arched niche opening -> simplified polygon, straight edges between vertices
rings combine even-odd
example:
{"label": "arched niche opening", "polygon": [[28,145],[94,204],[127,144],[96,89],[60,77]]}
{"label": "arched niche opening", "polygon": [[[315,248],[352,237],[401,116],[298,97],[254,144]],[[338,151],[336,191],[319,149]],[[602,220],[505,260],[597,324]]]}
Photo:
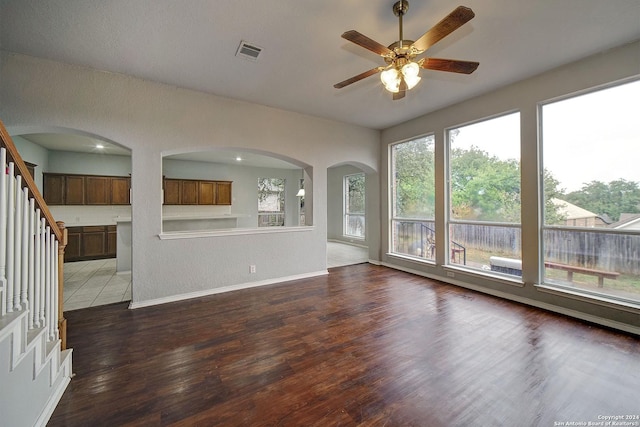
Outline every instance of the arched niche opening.
{"label": "arched niche opening", "polygon": [[312,206],[313,194],[311,166],[283,155],[256,150],[232,148],[220,148],[204,151],[178,151],[164,152],[162,160],[162,215],[163,233],[174,233],[200,231],[221,231],[259,229],[263,231],[293,227],[309,226],[313,224]]}

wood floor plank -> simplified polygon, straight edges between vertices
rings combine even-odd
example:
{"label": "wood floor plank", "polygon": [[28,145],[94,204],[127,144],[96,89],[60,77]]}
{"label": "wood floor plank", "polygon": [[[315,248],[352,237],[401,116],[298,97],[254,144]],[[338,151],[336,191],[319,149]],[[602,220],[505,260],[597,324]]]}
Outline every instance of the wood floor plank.
{"label": "wood floor plank", "polygon": [[437,426],[488,425],[549,426],[557,422],[598,421],[599,415],[640,413],[640,338],[380,266],[360,265],[330,269],[330,275],[133,310],[123,303],[68,312],[68,343],[74,350],[74,370],[76,374],[50,420],[49,426],[125,425],[164,426]]}

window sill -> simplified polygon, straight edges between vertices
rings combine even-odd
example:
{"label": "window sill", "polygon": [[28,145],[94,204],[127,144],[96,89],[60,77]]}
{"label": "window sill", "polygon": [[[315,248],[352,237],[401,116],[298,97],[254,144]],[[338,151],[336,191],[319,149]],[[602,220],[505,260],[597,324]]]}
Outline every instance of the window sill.
{"label": "window sill", "polygon": [[199,238],[229,236],[244,235],[273,234],[297,232],[305,232],[314,230],[314,226],[294,226],[290,227],[266,227],[258,228],[236,229],[204,230],[174,231],[160,233],[158,236],[160,240],[190,239]]}
{"label": "window sill", "polygon": [[567,297],[579,301],[597,304],[606,307],[629,312],[636,314],[640,314],[640,302],[634,302],[630,300],[623,299],[619,299],[589,292],[589,291],[569,289],[561,286],[557,286],[546,284],[535,285],[539,291],[555,295]]}

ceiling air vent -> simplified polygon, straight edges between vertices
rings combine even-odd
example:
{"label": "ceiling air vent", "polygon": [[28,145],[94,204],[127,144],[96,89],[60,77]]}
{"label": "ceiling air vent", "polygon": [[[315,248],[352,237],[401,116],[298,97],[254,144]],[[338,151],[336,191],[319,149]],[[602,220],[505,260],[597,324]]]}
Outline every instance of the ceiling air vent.
{"label": "ceiling air vent", "polygon": [[235,55],[251,61],[257,61],[258,57],[262,50],[262,48],[248,43],[242,40]]}

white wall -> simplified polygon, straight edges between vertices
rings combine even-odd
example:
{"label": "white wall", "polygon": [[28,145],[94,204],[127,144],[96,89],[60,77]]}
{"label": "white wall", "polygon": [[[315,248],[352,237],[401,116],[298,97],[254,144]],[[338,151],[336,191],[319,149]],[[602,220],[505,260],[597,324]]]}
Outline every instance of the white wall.
{"label": "white wall", "polygon": [[[137,303],[189,293],[205,292],[218,288],[326,272],[326,167],[348,160],[356,160],[376,171],[379,163],[379,132],[359,127],[145,81],[138,79],[6,52],[1,52],[0,116],[11,134],[52,131],[77,132],[113,141],[132,150],[133,286],[133,302]],[[234,147],[282,154],[313,167],[313,191],[312,198],[314,225],[308,231],[237,235],[161,241],[161,198],[162,154],[174,151],[202,151],[213,147],[222,148]],[[257,274],[249,274],[249,264],[257,265]]]}
{"label": "white wall", "polygon": [[[511,283],[471,274],[456,273],[455,283],[547,307],[554,307],[566,313],[597,321],[612,322],[610,326],[632,325],[640,333],[640,318],[637,311],[625,311],[606,305],[594,303],[571,296],[545,292],[534,285],[540,283],[539,271],[538,184],[538,124],[537,107],[538,103],[573,93],[638,76],[640,72],[640,42],[636,42],[567,65],[532,78],[502,88],[459,104],[423,116],[383,131],[381,142],[381,163],[388,164],[388,144],[428,133],[434,133],[436,154],[436,232],[440,235],[446,235],[445,219],[441,213],[445,212],[445,132],[448,128],[511,111],[521,111],[522,236],[523,287],[515,286]],[[389,265],[420,272],[450,282],[444,263],[444,239],[439,239],[436,250],[437,265],[413,262],[390,255],[382,256],[383,261]],[[385,225],[381,234],[383,252],[388,250],[388,177],[386,168],[381,167],[382,204],[381,213],[381,223]]]}

